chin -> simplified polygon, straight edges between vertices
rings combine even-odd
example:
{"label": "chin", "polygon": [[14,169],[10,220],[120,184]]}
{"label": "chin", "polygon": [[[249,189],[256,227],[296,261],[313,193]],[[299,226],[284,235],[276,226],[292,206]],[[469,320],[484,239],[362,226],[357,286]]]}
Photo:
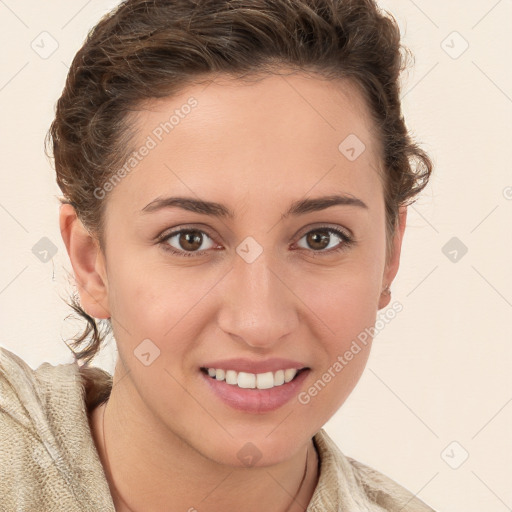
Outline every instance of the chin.
{"label": "chin", "polygon": [[[310,435],[304,435],[305,430],[302,424],[299,432],[292,432],[287,430],[278,422],[269,429],[268,424],[260,426],[245,426],[240,433],[236,434],[231,431],[233,438],[226,439],[227,436],[222,436],[222,439],[210,440],[210,445],[203,454],[212,460],[225,465],[237,467],[264,467],[276,465],[293,457],[301,447],[313,437],[314,433]],[[212,442],[215,447],[214,451],[210,450]]]}

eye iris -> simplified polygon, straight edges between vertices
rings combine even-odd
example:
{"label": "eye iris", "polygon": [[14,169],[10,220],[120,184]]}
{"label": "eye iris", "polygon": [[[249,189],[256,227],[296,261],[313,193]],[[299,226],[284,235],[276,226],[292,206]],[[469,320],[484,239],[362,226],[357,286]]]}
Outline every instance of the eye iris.
{"label": "eye iris", "polygon": [[180,233],[179,242],[181,247],[186,250],[192,250],[190,251],[197,250],[201,246],[202,242],[202,235],[197,231],[188,231]]}
{"label": "eye iris", "polygon": [[[329,231],[323,230],[321,231],[315,231],[308,234],[307,237],[308,244],[312,247],[318,249],[323,249],[328,246],[330,237]],[[320,242],[320,247],[314,245]]]}

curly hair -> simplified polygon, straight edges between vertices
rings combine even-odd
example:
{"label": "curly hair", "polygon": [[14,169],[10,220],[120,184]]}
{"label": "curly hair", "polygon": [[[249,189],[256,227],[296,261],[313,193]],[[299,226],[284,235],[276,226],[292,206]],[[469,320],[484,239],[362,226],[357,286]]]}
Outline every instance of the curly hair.
{"label": "curly hair", "polygon": [[[64,196],[59,201],[72,204],[85,228],[96,238],[103,250],[104,201],[93,192],[102,187],[130,155],[134,135],[131,115],[144,100],[170,96],[214,73],[221,73],[237,78],[274,72],[281,67],[310,71],[328,79],[347,78],[357,85],[369,107],[383,149],[384,189],[387,235],[392,234],[397,225],[399,207],[410,204],[428,182],[433,166],[429,157],[412,139],[405,124],[400,101],[400,74],[407,66],[411,52],[401,44],[399,27],[392,15],[380,9],[374,0],[124,0],[91,29],[71,65],[63,91],[56,105],[55,117],[45,139],[46,149],[53,151],[57,182]],[[75,295],[70,306],[88,322],[85,331],[71,344],[75,349],[87,341],[84,350],[72,350],[78,360],[88,364],[97,353],[111,325],[108,318],[106,332],[102,333],[95,320],[84,311]]]}

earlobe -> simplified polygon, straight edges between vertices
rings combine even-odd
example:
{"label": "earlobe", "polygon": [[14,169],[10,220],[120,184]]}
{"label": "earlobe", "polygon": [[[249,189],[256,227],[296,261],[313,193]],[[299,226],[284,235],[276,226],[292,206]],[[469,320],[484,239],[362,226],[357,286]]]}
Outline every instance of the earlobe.
{"label": "earlobe", "polygon": [[386,268],[383,276],[382,287],[382,291],[379,298],[378,309],[381,309],[385,307],[390,303],[391,297],[391,293],[390,286],[398,271],[402,244],[406,224],[407,212],[407,206],[403,206],[399,208],[399,221],[392,241],[391,254],[386,264]]}
{"label": "earlobe", "polygon": [[78,288],[82,308],[91,316],[95,318],[111,318],[108,303],[108,289],[103,255],[96,239],[87,231],[78,217],[74,208],[71,204],[63,204],[60,208],[59,221],[61,234],[69,256]]}
{"label": "earlobe", "polygon": [[382,291],[380,296],[379,299],[378,309],[381,309],[385,307],[390,303],[391,297],[391,293],[390,286],[386,285]]}

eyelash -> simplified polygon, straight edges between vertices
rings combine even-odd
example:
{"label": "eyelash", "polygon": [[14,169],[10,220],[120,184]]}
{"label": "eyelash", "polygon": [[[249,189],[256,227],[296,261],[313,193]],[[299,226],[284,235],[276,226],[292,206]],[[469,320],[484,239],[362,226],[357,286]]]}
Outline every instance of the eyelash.
{"label": "eyelash", "polygon": [[[322,232],[334,233],[342,240],[335,249],[323,250],[309,250],[315,256],[318,254],[334,254],[346,250],[355,244],[355,240],[346,233],[336,228],[326,226],[312,229],[301,236],[299,240],[310,233],[323,231]],[[182,228],[182,229],[166,234],[164,234],[158,237],[157,242],[167,251],[174,255],[182,257],[190,257],[205,254],[209,249],[201,251],[178,251],[166,242],[173,237],[182,233],[197,232],[207,235],[212,240],[214,239],[206,232],[202,230],[193,228]]]}

